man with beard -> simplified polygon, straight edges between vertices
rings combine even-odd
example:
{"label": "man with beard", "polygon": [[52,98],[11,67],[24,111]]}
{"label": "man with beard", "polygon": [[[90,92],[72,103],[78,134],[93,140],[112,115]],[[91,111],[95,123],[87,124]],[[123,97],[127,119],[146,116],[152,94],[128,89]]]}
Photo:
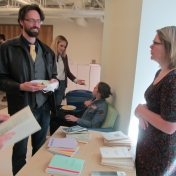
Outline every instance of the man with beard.
{"label": "man with beard", "polygon": [[[8,111],[10,115],[15,113],[25,107],[29,105],[34,116],[40,125],[41,126],[41,130],[31,135],[32,151],[33,156],[44,143],[46,139],[46,136],[50,120],[50,109],[52,112],[56,112],[55,105],[54,94],[52,93],[46,95],[41,91],[47,86],[41,85],[37,82],[29,82],[32,80],[50,80],[50,82],[59,82],[56,78],[57,72],[56,65],[55,56],[52,50],[46,45],[36,38],[39,33],[41,24],[45,17],[42,10],[36,5],[32,4],[33,5],[26,5],[21,7],[18,14],[18,22],[22,29],[22,34],[14,39],[8,40],[1,45],[0,50],[0,90],[6,92],[8,105]],[[28,137],[15,144],[13,148],[12,159],[12,167],[13,175],[16,175],[19,170],[25,165],[26,161],[27,145],[28,141]],[[31,43],[35,45],[35,49],[36,57],[34,61],[30,53],[30,47]]]}

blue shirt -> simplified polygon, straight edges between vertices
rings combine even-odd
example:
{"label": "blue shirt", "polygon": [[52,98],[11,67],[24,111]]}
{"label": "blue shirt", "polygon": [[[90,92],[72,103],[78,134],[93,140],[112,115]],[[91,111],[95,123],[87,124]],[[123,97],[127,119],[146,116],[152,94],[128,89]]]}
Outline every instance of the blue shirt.
{"label": "blue shirt", "polygon": [[106,99],[99,99],[101,100],[96,100],[91,103],[88,107],[84,113],[81,118],[78,119],[77,124],[83,127],[91,128],[93,127],[97,128],[95,127],[100,127],[103,121],[105,120],[108,108],[108,105],[106,101],[104,100]]}

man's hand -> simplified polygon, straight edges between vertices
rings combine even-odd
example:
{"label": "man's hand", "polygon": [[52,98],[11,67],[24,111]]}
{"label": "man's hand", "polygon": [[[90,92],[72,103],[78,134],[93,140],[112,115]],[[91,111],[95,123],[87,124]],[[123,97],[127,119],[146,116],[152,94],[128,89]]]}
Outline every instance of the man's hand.
{"label": "man's hand", "polygon": [[33,92],[40,91],[47,87],[48,86],[43,85],[39,85],[39,82],[25,82],[21,84],[20,85],[20,90],[22,91],[26,91]]}
{"label": "man's hand", "polygon": [[78,118],[72,115],[66,115],[65,118],[67,121],[77,122],[78,120]]}
{"label": "man's hand", "polygon": [[50,82],[51,83],[57,82],[58,84],[57,88],[54,90],[57,90],[59,86],[59,81],[56,79],[51,79]]}

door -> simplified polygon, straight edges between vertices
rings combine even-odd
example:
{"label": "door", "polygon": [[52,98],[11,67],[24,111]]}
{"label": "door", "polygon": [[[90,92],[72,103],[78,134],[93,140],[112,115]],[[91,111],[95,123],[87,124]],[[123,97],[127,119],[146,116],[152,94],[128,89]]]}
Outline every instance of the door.
{"label": "door", "polygon": [[[21,27],[18,25],[13,25],[1,24],[0,27],[0,34],[4,34],[6,38],[6,40],[9,39],[16,37],[20,35],[22,31]],[[50,46],[53,38],[53,25],[41,25],[40,32],[40,33],[38,37],[42,42],[49,46]]]}

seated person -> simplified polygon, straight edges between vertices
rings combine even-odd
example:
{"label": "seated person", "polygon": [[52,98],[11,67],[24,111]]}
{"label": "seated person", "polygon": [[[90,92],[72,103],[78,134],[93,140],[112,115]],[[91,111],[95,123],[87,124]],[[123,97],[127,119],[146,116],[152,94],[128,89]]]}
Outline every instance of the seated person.
{"label": "seated person", "polygon": [[88,107],[84,110],[83,114],[81,111],[81,116],[80,118],[76,117],[73,115],[67,114],[61,110],[58,111],[58,116],[55,116],[51,115],[50,128],[50,135],[51,135],[61,126],[67,126],[69,127],[77,125],[88,128],[96,128],[100,127],[106,116],[108,108],[107,101],[106,103],[105,98],[107,98],[111,95],[112,95],[109,85],[103,82],[99,82],[96,86],[95,88],[94,86],[93,94],[95,97],[95,99],[93,100],[87,101],[83,104]]}

